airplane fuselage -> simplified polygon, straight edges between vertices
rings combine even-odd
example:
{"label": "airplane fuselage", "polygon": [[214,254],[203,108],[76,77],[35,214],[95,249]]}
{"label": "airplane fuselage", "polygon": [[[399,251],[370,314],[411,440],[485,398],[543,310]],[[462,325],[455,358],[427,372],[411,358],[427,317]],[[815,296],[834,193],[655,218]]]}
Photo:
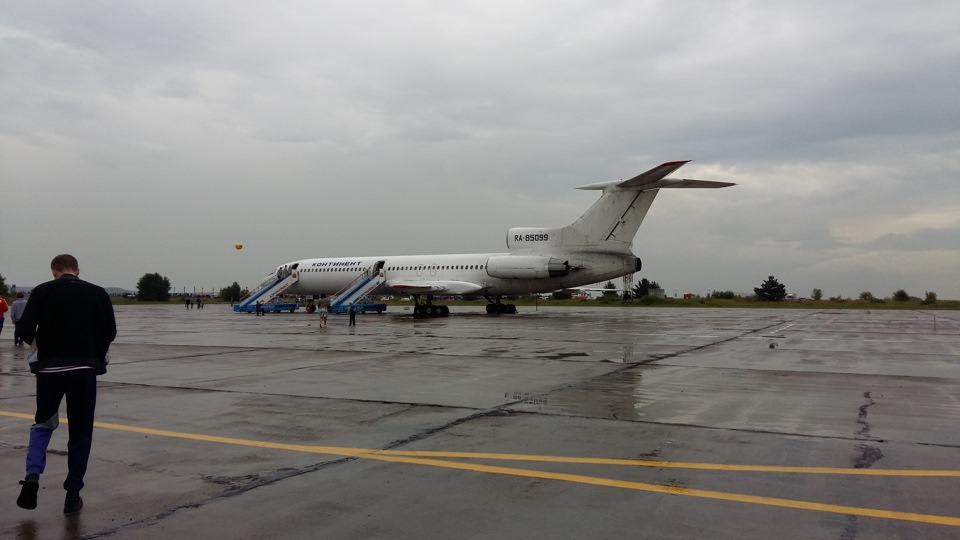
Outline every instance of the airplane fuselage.
{"label": "airplane fuselage", "polygon": [[[580,286],[618,277],[636,271],[636,259],[632,254],[596,253],[569,253],[564,255],[576,255],[568,261],[573,268],[566,276],[534,278],[504,278],[491,276],[488,263],[491,257],[506,256],[510,253],[376,256],[302,259],[282,265],[278,270],[290,269],[298,273],[299,280],[287,289],[288,293],[298,295],[333,295],[356,278],[359,274],[381,261],[388,280],[372,294],[402,294],[406,292],[403,287],[393,288],[390,283],[444,282],[447,289],[436,294],[470,294],[500,296],[539,293]],[[457,288],[456,283],[464,283],[462,288]],[[413,291],[426,294],[427,290]]]}

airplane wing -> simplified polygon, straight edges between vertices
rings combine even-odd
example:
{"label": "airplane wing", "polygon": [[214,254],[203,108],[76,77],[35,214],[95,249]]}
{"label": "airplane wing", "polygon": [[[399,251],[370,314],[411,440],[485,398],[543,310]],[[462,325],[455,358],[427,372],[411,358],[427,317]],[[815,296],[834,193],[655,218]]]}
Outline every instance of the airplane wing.
{"label": "airplane wing", "polygon": [[574,293],[578,292],[617,292],[619,293],[624,291],[623,287],[609,288],[587,287],[575,287],[563,289],[560,291]]}
{"label": "airplane wing", "polygon": [[477,294],[485,288],[476,283],[459,281],[421,280],[415,280],[393,281],[388,280],[386,286],[395,290],[401,293],[412,294],[445,294],[464,295]]}

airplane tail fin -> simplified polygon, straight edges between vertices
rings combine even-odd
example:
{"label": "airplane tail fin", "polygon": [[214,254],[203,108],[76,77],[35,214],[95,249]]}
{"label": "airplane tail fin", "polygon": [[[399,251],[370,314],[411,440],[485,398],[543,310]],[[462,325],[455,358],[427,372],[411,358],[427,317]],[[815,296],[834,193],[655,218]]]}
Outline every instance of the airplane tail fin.
{"label": "airplane tail fin", "polygon": [[661,188],[718,188],[736,185],[732,183],[685,179],[667,178],[668,175],[690,161],[674,161],[664,163],[625,181],[606,182],[582,186],[577,189],[602,190],[602,195],[576,222],[562,229],[562,244],[564,248],[594,250],[630,252],[634,238],[653,201]]}

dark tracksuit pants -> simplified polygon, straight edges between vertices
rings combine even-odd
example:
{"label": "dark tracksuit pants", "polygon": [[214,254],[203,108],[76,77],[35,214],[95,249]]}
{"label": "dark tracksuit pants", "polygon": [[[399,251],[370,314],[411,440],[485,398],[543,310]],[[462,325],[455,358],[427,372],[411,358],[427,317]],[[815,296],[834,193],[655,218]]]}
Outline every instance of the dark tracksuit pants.
{"label": "dark tracksuit pants", "polygon": [[46,451],[54,430],[58,424],[58,412],[61,401],[66,395],[68,426],[68,472],[63,488],[69,491],[80,491],[84,485],[83,481],[91,449],[97,386],[95,369],[82,369],[58,373],[40,373],[36,374],[37,386],[37,411],[34,424],[31,428],[29,445],[26,462],[26,474],[42,475],[46,462]]}

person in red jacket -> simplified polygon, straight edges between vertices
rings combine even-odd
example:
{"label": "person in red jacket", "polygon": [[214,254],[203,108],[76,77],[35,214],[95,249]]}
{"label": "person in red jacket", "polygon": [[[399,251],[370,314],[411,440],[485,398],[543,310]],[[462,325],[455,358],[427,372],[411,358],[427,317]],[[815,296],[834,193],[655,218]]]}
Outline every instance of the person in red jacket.
{"label": "person in red jacket", "polygon": [[22,340],[29,345],[36,344],[36,349],[29,354],[30,371],[36,375],[36,405],[35,423],[31,427],[26,462],[26,474],[17,503],[21,508],[36,509],[40,475],[44,472],[47,446],[59,422],[58,413],[61,401],[66,397],[68,424],[68,473],[63,485],[66,492],[64,514],[79,511],[84,504],[80,495],[91,449],[97,388],[96,376],[106,372],[109,345],[116,337],[116,324],[111,300],[103,288],[80,279],[78,262],[72,255],[64,254],[54,258],[50,264],[54,279],[34,288],[17,323],[17,329]]}
{"label": "person in red jacket", "polygon": [[5,314],[9,308],[7,303],[3,297],[0,297],[0,332],[2,332],[4,322]]}

